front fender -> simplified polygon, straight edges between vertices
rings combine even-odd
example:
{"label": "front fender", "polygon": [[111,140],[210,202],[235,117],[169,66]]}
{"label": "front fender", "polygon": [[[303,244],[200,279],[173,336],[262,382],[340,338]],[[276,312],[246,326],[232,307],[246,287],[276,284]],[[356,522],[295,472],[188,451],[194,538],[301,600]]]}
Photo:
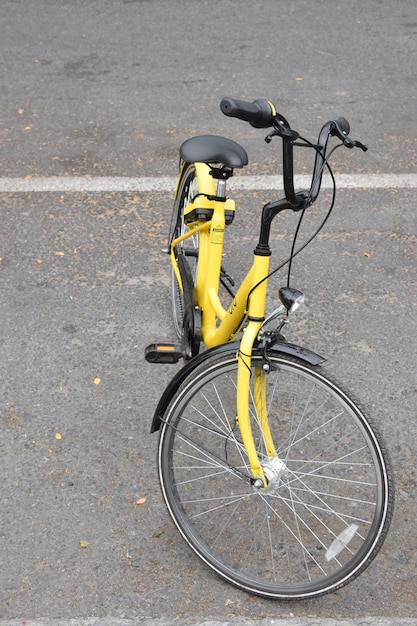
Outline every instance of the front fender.
{"label": "front fender", "polygon": [[237,353],[239,346],[239,342],[231,342],[222,344],[199,354],[185,363],[185,364],[176,374],[165,389],[159,401],[153,417],[151,428],[151,433],[159,430],[162,419],[169,404],[177,389],[189,374],[193,370],[203,362],[214,354],[220,354],[223,352],[235,349]]}
{"label": "front fender", "polygon": [[314,352],[306,348],[288,342],[283,339],[281,339],[274,343],[273,343],[271,347],[274,351],[292,355],[297,357],[312,365],[317,365],[323,363],[326,359]]}
{"label": "front fender", "polygon": [[[190,373],[198,366],[213,355],[218,355],[224,352],[238,352],[240,344],[239,342],[228,342],[210,349],[189,360],[176,374],[165,389],[159,401],[153,417],[151,428],[151,433],[158,431],[167,408],[178,388]],[[268,353],[273,352],[288,354],[296,357],[314,366],[324,362],[325,358],[317,354],[306,348],[287,342],[282,338],[268,348]]]}

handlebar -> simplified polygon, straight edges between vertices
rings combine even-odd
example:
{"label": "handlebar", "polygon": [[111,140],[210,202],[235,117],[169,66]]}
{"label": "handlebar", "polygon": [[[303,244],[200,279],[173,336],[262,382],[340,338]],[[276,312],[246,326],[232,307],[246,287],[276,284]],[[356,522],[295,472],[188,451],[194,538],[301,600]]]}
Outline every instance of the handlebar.
{"label": "handlebar", "polygon": [[221,110],[226,116],[235,117],[241,120],[246,121],[256,128],[268,128],[273,125],[273,121],[277,113],[273,104],[267,100],[261,99],[256,100],[252,103],[229,97],[224,97],[221,102],[220,106]]}
{"label": "handlebar", "polygon": [[349,137],[350,125],[346,118],[340,117],[336,120],[327,122],[320,131],[318,142],[315,147],[317,151],[310,190],[296,193],[294,189],[293,156],[293,144],[299,137],[299,133],[292,129],[286,119],[278,113],[272,102],[264,99],[257,99],[252,103],[229,97],[223,97],[220,106],[222,112],[229,117],[234,117],[250,123],[254,128],[273,128],[272,132],[265,138],[267,142],[271,141],[273,136],[280,136],[283,140],[283,173],[285,197],[289,207],[293,210],[301,210],[314,203],[319,193],[326,155],[327,145],[330,136],[338,137],[346,147],[351,148],[358,147],[364,151],[368,148],[358,141],[354,141]]}
{"label": "handlebar", "polygon": [[251,103],[241,100],[229,97],[224,97],[220,104],[221,111],[229,117],[234,117],[249,122],[254,128],[276,128],[278,134],[291,140],[295,140],[300,136],[297,132],[290,128],[288,121],[281,115],[277,112],[273,103],[264,99],[258,99]]}

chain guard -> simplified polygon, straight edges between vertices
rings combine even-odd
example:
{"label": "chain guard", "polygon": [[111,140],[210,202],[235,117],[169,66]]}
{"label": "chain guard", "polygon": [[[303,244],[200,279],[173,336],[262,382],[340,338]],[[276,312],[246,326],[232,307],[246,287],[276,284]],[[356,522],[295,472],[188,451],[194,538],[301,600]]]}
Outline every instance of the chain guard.
{"label": "chain guard", "polygon": [[182,282],[183,290],[184,309],[183,322],[183,328],[182,347],[185,360],[189,360],[199,353],[201,338],[201,309],[198,307],[197,302],[192,274],[185,255],[179,255],[177,260]]}

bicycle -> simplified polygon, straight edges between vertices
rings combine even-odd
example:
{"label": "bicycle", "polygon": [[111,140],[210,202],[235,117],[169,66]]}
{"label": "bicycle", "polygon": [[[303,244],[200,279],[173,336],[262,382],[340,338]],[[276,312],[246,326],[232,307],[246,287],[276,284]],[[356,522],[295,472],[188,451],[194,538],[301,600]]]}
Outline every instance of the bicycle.
{"label": "bicycle", "polygon": [[[222,267],[224,231],[233,221],[236,203],[226,196],[226,184],[235,169],[248,165],[247,152],[235,141],[212,135],[190,138],[180,147],[180,167],[167,250],[171,260],[174,323],[182,344],[151,344],[144,353],[149,362],[176,363],[182,357],[186,361],[165,390],[153,416],[152,432],[160,431],[158,454],[159,477],[164,501],[180,533],[195,553],[224,579],[245,591],[276,599],[310,598],[334,591],[357,577],[375,557],[387,534],[393,510],[394,494],[391,466],[385,445],[377,428],[361,406],[322,366],[323,357],[286,341],[281,333],[291,314],[302,302],[303,294],[289,284],[292,259],[319,233],[334,206],[334,194],[328,214],[313,235],[296,249],[296,242],[302,218],[318,197],[325,167],[331,173],[329,158],[337,146],[368,148],[349,137],[350,125],[343,117],[323,125],[316,145],[301,137],[268,100],[243,101],[225,97],[220,104],[223,114],[249,122],[253,127],[270,129],[266,142],[277,136],[282,139],[284,198],[263,206],[259,239],[253,254],[253,264],[235,293],[233,282]],[[269,238],[272,220],[284,210],[300,213],[289,259],[271,271]],[[294,191],[293,147],[306,145],[316,152],[310,190]],[[287,264],[287,284],[279,291],[280,305],[265,318],[265,307],[268,279]],[[231,304],[225,309],[218,294],[221,283],[231,295]],[[330,137],[341,140],[330,152],[328,146]],[[209,349],[199,353],[201,342]]]}

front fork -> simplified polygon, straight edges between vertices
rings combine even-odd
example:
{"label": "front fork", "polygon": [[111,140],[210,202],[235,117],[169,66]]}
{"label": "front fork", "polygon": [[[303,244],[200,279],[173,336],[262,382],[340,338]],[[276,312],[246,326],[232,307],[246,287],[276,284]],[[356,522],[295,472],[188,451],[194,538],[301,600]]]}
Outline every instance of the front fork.
{"label": "front fork", "polygon": [[[267,487],[267,482],[252,432],[250,407],[251,393],[255,413],[253,417],[257,423],[262,436],[262,446],[268,458],[277,456],[269,424],[266,397],[266,380],[267,374],[261,366],[251,369],[253,347],[261,329],[264,316],[267,284],[266,277],[268,273],[269,257],[255,257],[254,270],[255,276],[261,276],[258,282],[255,278],[254,284],[258,286],[251,292],[248,310],[248,323],[241,340],[238,355],[237,386],[237,414],[236,419],[251,469],[254,484],[258,487]],[[253,375],[253,393],[251,389],[251,379]]]}

